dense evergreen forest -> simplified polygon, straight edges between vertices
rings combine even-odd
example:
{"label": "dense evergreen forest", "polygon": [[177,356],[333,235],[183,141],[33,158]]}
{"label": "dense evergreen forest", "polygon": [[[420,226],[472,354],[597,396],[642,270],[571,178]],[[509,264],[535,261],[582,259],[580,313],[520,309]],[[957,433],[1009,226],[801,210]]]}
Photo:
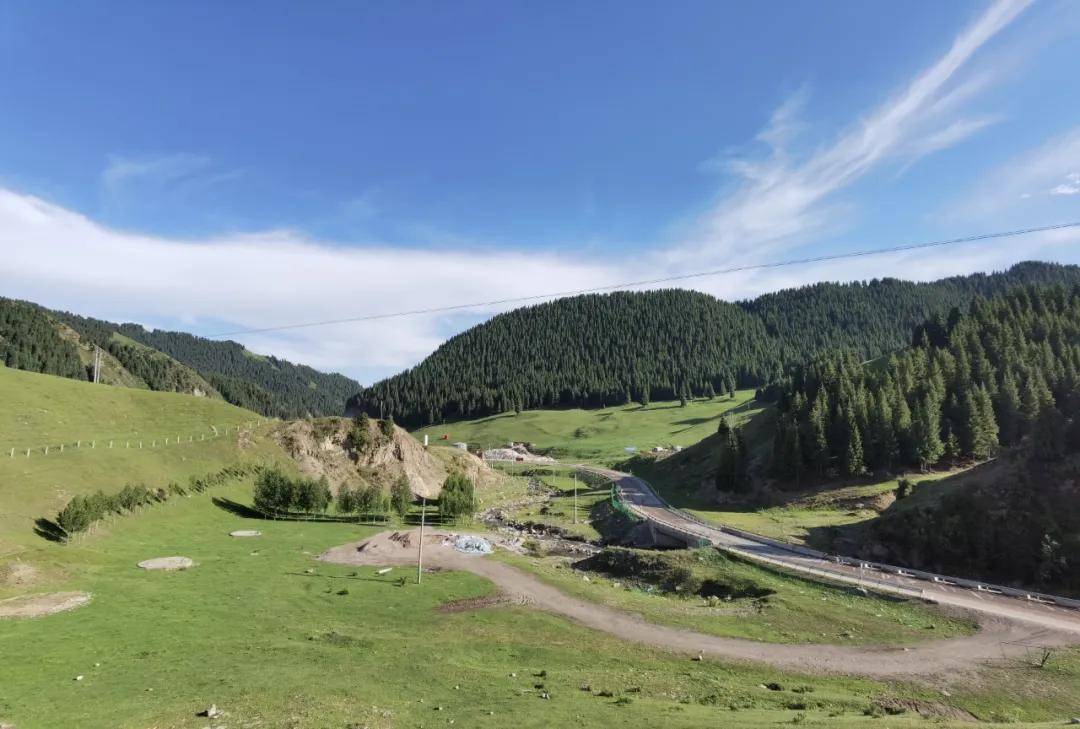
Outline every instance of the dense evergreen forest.
{"label": "dense evergreen forest", "polygon": [[[771,468],[782,484],[793,486],[822,478],[853,477],[869,472],[952,466],[998,458],[936,487],[944,493],[939,499],[912,499],[910,481],[897,488],[898,503],[877,519],[838,531],[832,548],[838,551],[934,571],[1080,594],[1080,392],[1080,288],[1060,285],[1019,287],[990,299],[978,297],[964,310],[955,308],[914,328],[910,347],[868,364],[852,351],[823,355],[758,394],[764,399],[776,399],[777,413]],[[721,491],[742,491],[750,484],[745,471],[745,449],[737,432],[722,425],[716,482]]]}
{"label": "dense evergreen forest", "polygon": [[887,361],[865,366],[857,353],[845,352],[822,356],[759,394],[778,403],[772,465],[777,476],[793,480],[806,473],[815,476],[858,476],[870,470],[934,466],[987,458],[1031,435],[1032,447],[1041,458],[1043,448],[1059,456],[1062,447],[1053,433],[1080,408],[1080,288],[1050,287],[1022,287],[988,300],[978,296],[963,314],[958,307],[915,328],[911,347],[888,356]]}
{"label": "dense evergreen forest", "polygon": [[364,411],[375,417],[391,415],[408,427],[518,409],[578,406],[585,407],[709,395],[740,387],[757,387],[779,379],[786,371],[828,350],[847,348],[864,361],[906,346],[913,327],[956,306],[965,307],[976,296],[992,296],[1020,284],[1080,284],[1080,267],[1023,262],[1002,273],[954,277],[926,284],[887,279],[847,284],[821,284],[782,291],[734,305],[697,292],[674,290],[578,296],[507,312],[452,338],[416,367],[360,391],[349,403],[349,413]]}
{"label": "dense evergreen forest", "polygon": [[0,361],[11,367],[84,380],[92,376],[80,359],[76,345],[60,336],[58,323],[72,328],[84,342],[95,344],[114,356],[121,366],[141,384],[155,390],[221,395],[225,400],[268,416],[287,418],[338,415],[344,411],[347,398],[361,387],[357,382],[339,374],[327,374],[277,358],[254,355],[235,342],[209,340],[184,333],[147,330],[136,324],[118,324],[65,312],[51,311],[32,303],[0,298]]}
{"label": "dense evergreen forest", "polygon": [[580,296],[511,311],[450,339],[418,366],[361,392],[350,404],[350,412],[364,411],[379,417],[390,415],[410,425],[519,409],[568,405],[591,407],[734,389],[738,383],[766,381],[779,374],[779,361],[760,321],[746,313],[740,306],[689,290],[669,290],[652,292]]}
{"label": "dense evergreen forest", "polygon": [[0,298],[0,361],[7,367],[77,379],[86,379],[87,375],[74,345],[61,337],[50,317],[34,305],[15,300]]}

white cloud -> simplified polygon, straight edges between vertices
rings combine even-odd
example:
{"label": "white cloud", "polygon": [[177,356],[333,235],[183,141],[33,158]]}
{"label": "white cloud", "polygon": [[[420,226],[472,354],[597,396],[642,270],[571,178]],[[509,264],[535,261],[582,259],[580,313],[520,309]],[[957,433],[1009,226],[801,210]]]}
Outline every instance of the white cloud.
{"label": "white cloud", "polygon": [[[496,299],[557,289],[575,289],[615,283],[614,271],[598,264],[522,252],[439,252],[373,246],[360,248],[318,244],[288,230],[204,240],[195,243],[111,230],[78,214],[36,198],[0,188],[0,289],[5,294],[97,316],[150,323],[178,321],[206,332],[209,322],[220,322],[219,329],[248,329],[429,307],[458,302]],[[253,348],[328,369],[354,369],[357,363],[386,371],[408,366],[435,347],[462,318],[418,316],[388,321],[297,330],[241,338]]]}
{"label": "white cloud", "polygon": [[1031,149],[1018,154],[986,175],[962,198],[951,205],[950,217],[962,220],[983,220],[990,216],[1000,216],[1016,210],[1029,210],[1034,204],[1051,212],[1055,197],[1080,194],[1080,130],[1077,126]]}
{"label": "white cloud", "polygon": [[1049,190],[1050,195],[1073,195],[1080,194],[1080,172],[1074,172],[1066,175],[1066,181],[1056,186]]}
{"label": "white cloud", "polygon": [[1030,4],[1030,0],[999,0],[955,38],[949,50],[901,91],[840,135],[834,142],[795,162],[786,149],[797,128],[796,117],[806,98],[802,90],[781,105],[758,138],[771,148],[765,159],[741,159],[728,161],[727,168],[740,182],[707,212],[693,229],[689,242],[670,253],[666,259],[673,262],[727,258],[735,251],[763,253],[805,243],[813,237],[842,228],[846,206],[833,200],[835,195],[887,161],[901,159],[910,161],[956,144],[994,121],[985,114],[970,118],[955,116],[956,110],[989,84],[994,75],[984,70],[960,80],[957,76],[973,56]]}

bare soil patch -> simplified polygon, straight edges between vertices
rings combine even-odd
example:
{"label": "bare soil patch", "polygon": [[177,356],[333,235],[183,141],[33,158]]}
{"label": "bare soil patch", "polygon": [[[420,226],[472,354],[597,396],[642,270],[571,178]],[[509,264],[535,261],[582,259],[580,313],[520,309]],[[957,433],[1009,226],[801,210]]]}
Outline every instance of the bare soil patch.
{"label": "bare soil patch", "polygon": [[147,570],[158,570],[171,571],[187,569],[195,565],[194,561],[189,558],[181,556],[173,556],[171,557],[162,557],[145,560],[138,563],[138,567]]}
{"label": "bare soil patch", "polygon": [[958,721],[978,721],[977,717],[964,709],[942,702],[928,701],[912,698],[904,698],[892,696],[885,696],[877,699],[874,703],[890,714],[913,713],[927,719]]}
{"label": "bare soil patch", "polygon": [[0,566],[0,586],[8,586],[17,587],[30,585],[38,580],[38,570],[33,566],[27,563],[17,560],[1,565]]}
{"label": "bare soil patch", "polygon": [[[982,665],[1007,660],[1014,644],[1036,641],[1060,644],[1074,643],[1077,637],[998,618],[980,615],[981,631],[971,636],[929,642],[909,647],[781,644],[722,637],[651,623],[636,615],[571,596],[504,562],[459,552],[452,547],[452,534],[435,531],[424,534],[424,564],[434,567],[469,571],[491,580],[513,603],[527,604],[628,641],[681,654],[761,662],[791,670],[868,676],[877,678],[900,677],[925,681],[952,681]],[[418,531],[383,532],[365,541],[332,548],[317,558],[324,561],[351,565],[392,566],[416,564]],[[506,548],[513,543],[496,540],[497,547]]]}
{"label": "bare soil patch", "polygon": [[436,608],[436,612],[449,614],[467,612],[488,608],[511,604],[510,598],[506,595],[499,593],[500,594],[473,598],[468,598],[450,601]]}
{"label": "bare soil patch", "polygon": [[74,609],[86,604],[90,601],[91,597],[89,593],[81,592],[58,592],[21,596],[0,601],[0,619],[7,618],[32,618]]}

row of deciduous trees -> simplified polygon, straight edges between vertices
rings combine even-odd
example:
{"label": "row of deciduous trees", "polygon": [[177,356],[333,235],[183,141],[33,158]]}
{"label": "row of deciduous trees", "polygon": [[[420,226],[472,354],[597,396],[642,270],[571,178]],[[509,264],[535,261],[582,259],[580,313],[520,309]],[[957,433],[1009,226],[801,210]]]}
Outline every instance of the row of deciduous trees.
{"label": "row of deciduous trees", "polygon": [[186,488],[172,481],[164,488],[152,489],[140,484],[128,484],[115,494],[107,494],[101,490],[85,495],[75,495],[56,516],[56,523],[68,538],[87,529],[109,516],[135,512],[145,506],[166,501],[173,496],[185,496],[191,493],[200,493],[210,488],[261,470],[258,465],[240,465],[227,467],[219,471],[200,477],[192,476]]}
{"label": "row of deciduous trees", "polygon": [[760,393],[765,399],[776,398],[778,406],[772,463],[775,474],[791,480],[804,474],[857,476],[870,470],[932,466],[964,460],[982,460],[1030,436],[1036,449],[1060,452],[1055,434],[1080,406],[1080,289],[1022,287],[990,300],[977,298],[965,314],[956,309],[916,328],[913,345],[869,366],[854,352],[832,353],[796,369],[785,381]]}
{"label": "row of deciduous trees", "polygon": [[[263,513],[275,517],[321,514],[327,512],[332,503],[338,514],[356,516],[374,521],[384,520],[392,513],[403,519],[411,509],[413,498],[409,480],[403,474],[394,481],[389,491],[374,483],[364,483],[357,486],[344,485],[339,488],[336,498],[332,496],[328,480],[324,477],[313,479],[303,477],[293,478],[276,468],[263,471],[256,481],[253,494],[254,507]],[[445,480],[438,502],[440,516],[445,521],[453,521],[471,515],[476,507],[474,484],[468,476],[460,473],[452,473]]]}

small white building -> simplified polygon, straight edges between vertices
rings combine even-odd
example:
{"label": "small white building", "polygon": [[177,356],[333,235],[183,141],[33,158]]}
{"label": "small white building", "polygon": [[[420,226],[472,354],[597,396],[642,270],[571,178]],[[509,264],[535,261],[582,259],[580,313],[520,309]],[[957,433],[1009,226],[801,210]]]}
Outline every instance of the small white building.
{"label": "small white building", "polygon": [[463,450],[468,450],[468,444],[465,442],[456,442],[452,444],[456,448]]}

